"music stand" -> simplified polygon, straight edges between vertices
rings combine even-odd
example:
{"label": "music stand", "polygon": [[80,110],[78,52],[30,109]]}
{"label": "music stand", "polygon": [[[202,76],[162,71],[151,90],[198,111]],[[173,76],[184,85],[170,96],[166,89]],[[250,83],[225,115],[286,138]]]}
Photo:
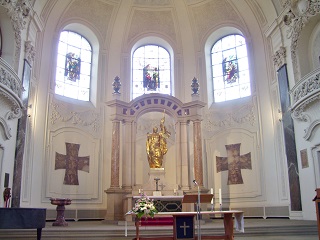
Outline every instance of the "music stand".
{"label": "music stand", "polygon": [[[197,203],[198,201],[198,195],[196,194],[187,194],[186,196],[185,194],[182,200],[182,203]],[[200,202],[203,203],[210,203],[214,195],[212,194],[201,194],[200,197]]]}

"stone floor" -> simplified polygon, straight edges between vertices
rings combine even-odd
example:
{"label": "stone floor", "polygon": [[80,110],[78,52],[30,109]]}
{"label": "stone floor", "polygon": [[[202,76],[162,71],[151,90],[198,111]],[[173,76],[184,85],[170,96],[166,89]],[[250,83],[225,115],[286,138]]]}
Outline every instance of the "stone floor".
{"label": "stone floor", "polygon": [[[235,240],[314,240],[319,240],[318,234],[317,221],[306,221],[283,219],[249,219],[245,218],[245,232],[243,233],[235,232]],[[42,232],[42,239],[47,240],[81,239],[92,240],[124,240],[133,239],[135,236],[135,227],[129,224],[126,231],[124,223],[120,224],[107,224],[102,221],[81,221],[75,222],[71,221],[67,227],[56,227],[52,226],[52,222],[47,222],[45,227]],[[32,239],[36,239],[36,230],[0,230],[0,239],[11,240]],[[210,235],[218,235],[223,233],[224,228],[222,219],[216,219],[201,225],[201,236]],[[141,235],[144,236],[152,235],[161,236],[172,236],[172,227],[168,226],[162,226],[160,227],[141,227]]]}

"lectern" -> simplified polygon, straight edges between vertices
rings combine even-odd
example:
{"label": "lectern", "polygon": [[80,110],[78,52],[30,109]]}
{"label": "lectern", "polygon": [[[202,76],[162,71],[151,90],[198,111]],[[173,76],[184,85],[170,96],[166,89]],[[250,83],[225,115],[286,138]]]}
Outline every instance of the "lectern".
{"label": "lectern", "polygon": [[[194,239],[194,228],[195,230],[194,223],[194,214],[186,213],[187,214],[176,216],[174,216],[174,239]],[[189,195],[184,195],[182,202],[183,203],[190,203],[197,204],[197,210],[198,230],[198,234],[197,238],[201,240],[200,223],[200,208],[199,204],[204,203],[210,203],[213,197],[213,194],[187,194]]]}

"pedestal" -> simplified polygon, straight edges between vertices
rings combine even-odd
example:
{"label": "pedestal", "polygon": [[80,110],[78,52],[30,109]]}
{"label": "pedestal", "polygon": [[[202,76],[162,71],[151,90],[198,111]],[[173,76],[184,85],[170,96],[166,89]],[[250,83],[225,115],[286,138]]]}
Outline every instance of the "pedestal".
{"label": "pedestal", "polygon": [[158,196],[156,197],[161,196],[162,196],[162,192],[160,191],[153,191],[153,196]]}
{"label": "pedestal", "polygon": [[64,215],[65,209],[65,205],[70,205],[72,200],[71,199],[51,198],[51,204],[56,205],[57,205],[56,209],[57,213],[57,216],[55,222],[53,222],[52,226],[68,226],[68,224],[65,220]]}

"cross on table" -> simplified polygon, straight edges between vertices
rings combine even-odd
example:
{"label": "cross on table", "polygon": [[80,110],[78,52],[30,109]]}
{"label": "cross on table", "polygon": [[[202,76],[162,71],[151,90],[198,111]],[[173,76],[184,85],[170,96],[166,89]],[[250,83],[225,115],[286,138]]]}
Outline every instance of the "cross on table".
{"label": "cross on table", "polygon": [[251,162],[251,152],[248,153],[243,155],[240,155],[240,147],[241,143],[237,143],[239,144],[235,144],[225,145],[227,152],[227,157],[220,157],[216,156],[216,164],[217,172],[225,171],[228,170],[228,185],[235,184],[243,184],[243,180],[242,176],[241,169],[252,169]]}
{"label": "cross on table", "polygon": [[89,172],[89,162],[90,158],[89,156],[81,157],[78,156],[80,145],[81,144],[67,143],[66,141],[66,155],[61,154],[56,152],[55,159],[55,170],[60,169],[65,169],[64,184],[67,185],[79,185],[78,176],[78,172],[79,170],[87,172]]}
{"label": "cross on table", "polygon": [[160,191],[158,189],[158,181],[161,179],[159,178],[154,178],[154,179],[156,182],[156,191]]}
{"label": "cross on table", "polygon": [[185,224],[187,223],[185,221],[183,225],[180,225],[180,228],[183,228],[184,232],[184,236],[188,235],[187,234],[186,229],[191,227]]}
{"label": "cross on table", "polygon": [[161,184],[158,185],[162,188],[160,189],[163,190],[165,186],[162,182]]}

